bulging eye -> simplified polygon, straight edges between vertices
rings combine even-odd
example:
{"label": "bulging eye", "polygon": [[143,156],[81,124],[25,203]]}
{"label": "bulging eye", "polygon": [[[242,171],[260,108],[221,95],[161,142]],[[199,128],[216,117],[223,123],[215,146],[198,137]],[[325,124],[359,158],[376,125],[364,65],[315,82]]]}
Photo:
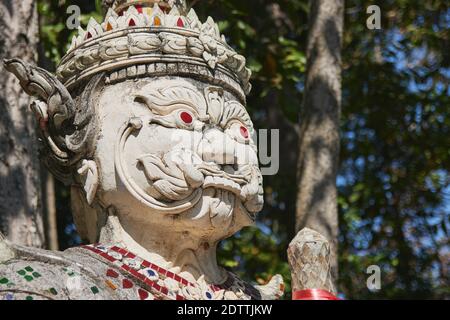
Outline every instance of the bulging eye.
{"label": "bulging eye", "polygon": [[241,143],[248,143],[250,140],[250,133],[248,128],[240,122],[235,122],[231,123],[226,130],[227,133],[231,136],[237,141]]}
{"label": "bulging eye", "polygon": [[187,107],[180,107],[172,111],[167,112],[166,110],[163,114],[152,114],[150,118],[150,123],[153,123],[161,125],[167,128],[175,128],[187,130],[196,130],[201,126],[202,122],[198,120],[198,115],[195,110],[191,110]]}
{"label": "bulging eye", "polygon": [[188,129],[192,129],[194,125],[196,117],[191,112],[184,109],[185,110],[180,110],[175,113],[175,119],[176,123],[179,128]]}
{"label": "bulging eye", "polygon": [[241,125],[240,128],[240,132],[241,136],[245,139],[248,139],[249,137],[249,133],[248,129],[244,126]]}
{"label": "bulging eye", "polygon": [[180,116],[181,121],[188,125],[192,124],[193,120],[193,117],[189,112],[183,111],[179,113],[179,118]]}

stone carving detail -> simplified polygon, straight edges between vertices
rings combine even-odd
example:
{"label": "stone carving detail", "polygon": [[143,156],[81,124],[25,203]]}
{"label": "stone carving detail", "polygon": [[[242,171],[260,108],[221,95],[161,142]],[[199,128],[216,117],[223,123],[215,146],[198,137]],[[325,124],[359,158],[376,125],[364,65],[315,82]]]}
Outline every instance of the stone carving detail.
{"label": "stone carving detail", "polygon": [[[176,6],[167,14],[155,3],[151,16],[139,13],[134,6],[130,7],[120,16],[110,8],[104,21],[101,25],[93,19],[90,20],[86,31],[80,28],[78,36],[73,38],[72,44],[67,55],[63,60],[57,71],[58,78],[62,80],[65,85],[70,86],[75,83],[75,76],[90,74],[93,69],[105,70],[124,65],[128,60],[130,65],[135,63],[129,56],[141,55],[138,60],[142,63],[148,63],[156,60],[152,53],[158,53],[175,55],[170,59],[181,62],[188,56],[202,59],[212,69],[219,67],[225,70],[227,69],[236,74],[234,80],[242,84],[246,94],[251,88],[249,82],[251,71],[245,67],[245,58],[235,53],[227,44],[225,38],[221,36],[217,25],[210,16],[205,23],[201,24],[194,10],[190,10],[187,17],[181,16]],[[156,16],[161,22],[155,27]],[[152,28],[149,33],[147,28]]]}
{"label": "stone carving detail", "polygon": [[308,228],[303,228],[296,236],[289,245],[288,256],[292,274],[292,285],[293,291],[309,289],[321,289],[326,290],[333,294],[336,293],[330,273],[330,245],[326,238],[317,232]]}
{"label": "stone carving detail", "polygon": [[[67,183],[73,182],[70,167],[75,165],[80,159],[85,146],[85,141],[91,134],[92,127],[93,123],[90,119],[91,113],[77,113],[74,101],[67,90],[55,77],[45,70],[37,67],[32,66],[18,59],[14,59],[5,61],[5,68],[16,75],[19,80],[22,87],[28,94],[39,98],[31,104],[31,108],[35,114],[39,125],[43,147],[41,151],[45,154],[44,158],[50,170],[61,180]],[[87,103],[87,99],[84,99],[84,103]]]}
{"label": "stone carving detail", "polygon": [[[179,145],[159,155],[151,154],[141,154],[137,160],[142,166],[145,175],[151,182],[151,186],[139,186],[128,170],[124,156],[127,152],[126,147],[127,140],[131,135],[138,136],[145,123],[139,118],[130,118],[119,131],[117,140],[116,159],[117,172],[129,191],[146,203],[150,207],[172,215],[183,212],[195,206],[200,200],[202,193],[200,186],[204,189],[215,187],[237,195],[251,215],[261,210],[262,202],[261,174],[257,165],[256,148],[250,136],[244,138],[240,131],[243,127],[253,133],[253,126],[244,107],[236,101],[225,103],[222,88],[207,86],[203,94],[193,86],[181,85],[175,81],[161,81],[156,88],[149,86],[142,90],[145,94],[135,94],[133,99],[153,112],[148,124],[156,124],[169,129],[184,130],[175,132],[171,139],[191,139],[191,133],[185,132],[203,133],[207,124],[215,124],[226,133],[212,132],[209,136],[213,139],[218,137],[216,142],[223,143],[223,146],[212,148],[211,144],[203,139]],[[235,159],[243,160],[238,170],[227,173],[214,164],[207,162],[212,160],[218,163],[236,163]],[[250,163],[246,156],[254,155]],[[218,213],[211,210],[212,218]],[[245,145],[239,149],[239,142]],[[198,144],[197,149],[193,144]],[[246,146],[251,151],[246,151]],[[238,139],[238,143],[232,139]],[[148,192],[144,190],[150,188]]]}
{"label": "stone carving detail", "polygon": [[[169,214],[176,214],[187,210],[193,207],[200,200],[201,194],[200,188],[194,191],[193,186],[197,185],[197,188],[203,181],[200,172],[193,172],[194,168],[183,162],[186,159],[178,158],[179,164],[174,163],[175,158],[172,151],[164,155],[163,160],[152,154],[142,156],[137,160],[144,166],[145,174],[149,179],[153,181],[153,186],[159,194],[169,200],[167,202],[159,201],[143,190],[134,180],[127,170],[127,166],[123,158],[124,154],[126,153],[125,146],[126,141],[129,136],[142,128],[143,124],[141,120],[133,117],[119,132],[118,142],[115,154],[116,156],[115,162],[118,175],[127,188],[129,192],[142,201],[151,208]],[[176,199],[178,202],[168,202]],[[187,184],[189,180],[193,184]],[[181,166],[184,170],[182,172]]]}

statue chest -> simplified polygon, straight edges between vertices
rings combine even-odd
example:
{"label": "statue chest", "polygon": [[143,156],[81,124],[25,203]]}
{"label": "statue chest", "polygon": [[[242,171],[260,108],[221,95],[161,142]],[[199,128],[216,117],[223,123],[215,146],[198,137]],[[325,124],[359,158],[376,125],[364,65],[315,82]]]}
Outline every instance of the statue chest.
{"label": "statue chest", "polygon": [[202,278],[192,281],[142,258],[122,248],[112,245],[106,245],[89,245],[71,249],[57,255],[47,254],[12,260],[0,265],[0,299],[7,300],[154,300],[208,300],[237,299],[248,300],[261,298],[259,291],[230,273],[226,282],[220,285],[209,284]]}

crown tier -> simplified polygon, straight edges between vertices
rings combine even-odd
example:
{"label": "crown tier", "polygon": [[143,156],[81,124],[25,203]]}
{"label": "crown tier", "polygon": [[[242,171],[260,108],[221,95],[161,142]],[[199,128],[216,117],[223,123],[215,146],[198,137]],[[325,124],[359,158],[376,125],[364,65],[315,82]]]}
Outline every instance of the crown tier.
{"label": "crown tier", "polygon": [[[171,65],[177,64],[199,66],[195,68],[176,67],[180,75],[198,77],[198,68],[202,70],[209,69],[209,72],[203,72],[204,79],[216,82],[224,83],[241,98],[248,94],[251,88],[249,81],[251,74],[250,70],[245,67],[245,58],[237,53],[227,44],[224,36],[220,33],[217,25],[210,16],[203,25],[192,8],[186,15],[181,14],[176,5],[168,12],[160,8],[161,3],[152,1],[137,1],[115,2],[118,12],[110,8],[103,23],[99,24],[95,19],[91,18],[86,30],[79,28],[79,35],[73,38],[71,46],[68,52],[63,58],[57,69],[57,77],[69,88],[99,72],[114,72],[121,69],[156,63]],[[173,71],[169,74],[177,74],[172,67],[164,69]]]}
{"label": "crown tier", "polygon": [[[175,1],[153,0],[115,0],[111,7],[114,11],[120,15],[130,7],[133,6],[138,10],[141,10],[148,13],[151,9],[156,3],[160,8],[160,9],[166,12],[170,11],[171,8],[175,6]],[[177,4],[178,9],[186,7],[184,3]]]}

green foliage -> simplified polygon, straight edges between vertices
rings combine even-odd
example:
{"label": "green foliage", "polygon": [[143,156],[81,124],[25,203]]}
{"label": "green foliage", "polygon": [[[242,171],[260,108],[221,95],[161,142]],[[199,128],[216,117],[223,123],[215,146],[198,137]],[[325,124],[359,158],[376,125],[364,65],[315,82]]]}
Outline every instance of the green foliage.
{"label": "green foliage", "polygon": [[[373,2],[350,0],[346,2],[343,62],[343,103],[341,168],[339,177],[340,263],[339,289],[348,298],[436,298],[449,296],[445,261],[448,261],[448,239],[449,217],[450,119],[448,78],[449,74],[449,10],[442,0],[388,0],[380,4],[383,30],[367,30],[366,25],[366,7]],[[264,178],[266,206],[259,216],[257,227],[244,229],[237,235],[221,244],[219,260],[225,266],[233,269],[247,280],[265,282],[275,273],[281,273],[290,285],[286,253],[287,245],[294,235],[296,190],[296,165],[297,153],[295,125],[298,121],[304,83],[308,0],[284,0],[274,1],[252,0],[201,0],[196,5],[196,11],[204,21],[208,15],[213,16],[232,45],[247,58],[253,73],[253,90],[247,102],[256,127],[281,129],[281,166],[278,176]],[[98,1],[61,1],[39,0],[39,11],[41,15],[41,38],[46,58],[58,64],[74,32],[65,28],[67,5],[78,4],[83,11],[82,24],[87,25],[89,15],[101,15]],[[382,290],[371,294],[366,287],[366,267],[376,263],[382,270]],[[67,196],[60,193],[58,206],[68,217]]]}
{"label": "green foliage", "polygon": [[54,66],[57,65],[69,47],[73,36],[78,34],[78,30],[69,30],[66,25],[66,22],[69,17],[67,13],[67,8],[71,5],[78,5],[81,9],[81,15],[79,19],[81,27],[85,28],[89,21],[90,17],[94,17],[97,21],[101,21],[103,16],[101,9],[101,0],[91,1],[74,1],[62,0],[58,1],[42,0],[38,0],[38,10],[40,17],[40,34],[41,44],[43,47],[46,60]]}
{"label": "green foliage", "polygon": [[[268,282],[274,274],[281,274],[286,279],[290,279],[290,273],[288,263],[277,258],[280,254],[280,243],[273,235],[264,233],[260,228],[252,227],[240,232],[230,240],[224,241],[221,246],[220,255],[220,263],[224,266],[234,271],[240,276],[258,284],[264,284]],[[290,293],[290,285],[288,281],[285,292]],[[251,275],[248,271],[251,270]]]}
{"label": "green foliage", "polygon": [[[344,99],[342,129],[341,179],[339,189],[339,196],[341,245],[340,249],[341,289],[350,297],[371,298],[375,297],[390,298],[433,298],[444,297],[449,294],[446,261],[448,257],[448,243],[450,163],[448,148],[450,144],[449,126],[450,122],[448,77],[449,71],[448,40],[448,32],[450,11],[443,1],[386,1],[381,5],[383,30],[369,31],[365,29],[365,7],[373,3],[369,1],[348,1],[347,28],[345,35],[343,86]],[[366,288],[364,270],[371,264],[380,265],[382,272],[382,290],[377,293],[369,293]]]}

